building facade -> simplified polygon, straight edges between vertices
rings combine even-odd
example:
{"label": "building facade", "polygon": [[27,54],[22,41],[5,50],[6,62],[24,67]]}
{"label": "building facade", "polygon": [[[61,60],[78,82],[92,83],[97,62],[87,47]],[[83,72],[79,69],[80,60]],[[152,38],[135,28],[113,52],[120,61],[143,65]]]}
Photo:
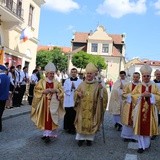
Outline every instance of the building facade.
{"label": "building facade", "polygon": [[134,72],[139,72],[140,74],[140,68],[145,64],[147,64],[151,66],[152,68],[151,80],[152,79],[156,78],[155,77],[154,73],[157,69],[160,70],[160,61],[155,61],[146,59],[142,60],[139,59],[139,58],[135,58],[129,61],[125,64],[125,70],[127,74],[128,78],[130,78],[131,81],[132,77],[132,76]]}
{"label": "building facade", "polygon": [[[15,65],[29,66],[29,70],[30,72],[35,68],[36,58],[38,39],[39,26],[40,14],[41,5],[45,3],[45,1],[43,0],[0,0],[0,45],[1,49],[0,56],[0,63],[2,64],[6,62],[9,62],[9,66]],[[20,38],[22,34],[27,28],[30,28],[30,35],[32,35],[29,39],[24,42],[21,38],[21,41]]]}
{"label": "building facade", "polygon": [[94,31],[95,32],[91,31],[87,33],[81,32],[75,32],[74,36],[71,42],[72,44],[72,54],[73,54],[81,50],[85,51],[86,52],[89,54],[95,55],[99,55],[105,58],[106,63],[108,64],[107,69],[102,71],[103,76],[104,76],[108,79],[112,79],[113,81],[117,80],[117,79],[119,75],[119,71],[124,70],[125,58],[125,35],[123,34],[108,34],[103,26],[98,26],[96,30]]}

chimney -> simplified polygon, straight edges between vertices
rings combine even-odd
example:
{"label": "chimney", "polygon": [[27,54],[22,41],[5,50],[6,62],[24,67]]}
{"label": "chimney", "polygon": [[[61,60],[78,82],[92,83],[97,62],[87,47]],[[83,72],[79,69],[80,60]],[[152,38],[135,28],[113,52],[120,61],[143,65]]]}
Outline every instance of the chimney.
{"label": "chimney", "polygon": [[125,38],[126,36],[124,32],[121,36],[122,36],[122,43],[125,43]]}

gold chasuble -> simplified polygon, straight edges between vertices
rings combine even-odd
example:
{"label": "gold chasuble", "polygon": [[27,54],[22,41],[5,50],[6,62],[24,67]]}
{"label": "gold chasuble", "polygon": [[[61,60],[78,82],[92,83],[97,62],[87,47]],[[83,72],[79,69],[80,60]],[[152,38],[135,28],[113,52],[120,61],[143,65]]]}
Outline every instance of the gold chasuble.
{"label": "gold chasuble", "polygon": [[[156,84],[151,82],[149,82],[146,86],[146,84],[142,82],[142,84],[138,84],[135,88],[132,93],[132,96],[133,104],[135,107],[133,111],[133,127],[135,135],[149,136],[158,135],[158,122],[157,111],[157,107],[155,106],[159,106],[160,100],[160,93]],[[154,95],[155,99],[155,104],[153,104],[151,103],[151,99],[148,97],[141,97],[141,94],[147,90],[152,94]]]}
{"label": "gold chasuble", "polygon": [[[34,95],[32,104],[31,117],[32,120],[39,129],[46,130],[53,130],[57,128],[58,128],[58,120],[60,116],[63,116],[64,112],[62,104],[63,104],[63,91],[62,87],[60,83],[54,80],[52,81],[54,82],[48,83],[45,79],[41,79],[36,85],[34,89]],[[55,89],[59,90],[58,91],[58,93],[54,94],[46,94],[48,95],[43,94],[43,91],[48,88]]]}
{"label": "gold chasuble", "polygon": [[[102,122],[103,118],[107,105],[108,100],[108,96],[106,88],[99,89],[99,84],[97,81],[93,81],[89,82],[90,81],[85,81],[81,83],[75,92],[75,106],[76,112],[75,125],[77,133],[90,135],[91,134],[95,134],[99,129]],[[81,91],[83,96],[80,98],[78,97],[77,92]],[[100,98],[101,95],[103,95],[103,99]]]}
{"label": "gold chasuble", "polygon": [[129,83],[128,80],[125,79],[125,81],[124,79],[122,84],[122,79],[121,81],[120,79],[116,81],[113,86],[112,89],[110,97],[109,106],[108,104],[108,109],[109,113],[113,114],[114,115],[119,115],[121,114],[122,100],[122,88],[121,90],[120,86],[123,85],[123,87]]}
{"label": "gold chasuble", "polygon": [[131,103],[128,103],[126,99],[127,99],[128,96],[131,96],[131,92],[133,91],[136,86],[136,84],[132,83],[128,83],[130,84],[125,85],[125,87],[124,87],[122,96],[123,102],[121,112],[121,121],[123,125],[132,126],[133,126],[132,113],[133,107],[134,107],[132,103],[132,101],[131,99]]}

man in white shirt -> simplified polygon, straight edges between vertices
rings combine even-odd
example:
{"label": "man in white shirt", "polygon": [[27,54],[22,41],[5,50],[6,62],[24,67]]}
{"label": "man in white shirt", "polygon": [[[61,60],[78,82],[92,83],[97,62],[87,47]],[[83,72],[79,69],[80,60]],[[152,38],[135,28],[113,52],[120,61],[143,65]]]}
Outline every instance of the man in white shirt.
{"label": "man in white shirt", "polygon": [[64,70],[62,73],[62,86],[63,86],[65,81],[68,77],[68,76]]}
{"label": "man in white shirt", "polygon": [[29,81],[28,71],[28,67],[26,65],[24,68],[23,66],[23,71],[21,73],[20,82],[20,86],[19,97],[20,95],[19,100],[19,104],[22,105],[23,105],[22,102],[24,94],[26,90],[26,85]]}
{"label": "man in white shirt", "polygon": [[66,113],[64,117],[64,131],[65,129],[68,133],[73,134],[75,133],[75,128],[74,123],[76,112],[74,109],[74,92],[82,81],[81,79],[77,78],[77,70],[76,68],[72,68],[71,71],[71,77],[65,80],[64,85],[64,94],[65,92],[64,101],[64,105]]}
{"label": "man in white shirt", "polygon": [[13,94],[13,107],[20,107],[20,99],[19,101],[20,93],[20,89],[21,79],[22,75],[21,77],[22,72],[21,74],[22,71],[21,70],[22,66],[21,65],[17,65],[16,68],[15,73],[16,71],[16,86],[15,90]]}
{"label": "man in white shirt", "polygon": [[60,71],[57,71],[55,77],[55,78],[58,82],[62,82],[62,77]]}

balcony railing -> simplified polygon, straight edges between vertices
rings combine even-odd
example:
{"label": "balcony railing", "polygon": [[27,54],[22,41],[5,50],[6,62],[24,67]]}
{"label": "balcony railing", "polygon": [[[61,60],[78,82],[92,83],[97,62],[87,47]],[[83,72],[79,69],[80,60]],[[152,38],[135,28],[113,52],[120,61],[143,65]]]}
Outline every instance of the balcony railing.
{"label": "balcony railing", "polygon": [[0,6],[4,7],[6,9],[10,12],[12,13],[19,18],[23,20],[24,9],[23,11],[22,6],[14,2],[12,1],[14,0],[0,0]]}

